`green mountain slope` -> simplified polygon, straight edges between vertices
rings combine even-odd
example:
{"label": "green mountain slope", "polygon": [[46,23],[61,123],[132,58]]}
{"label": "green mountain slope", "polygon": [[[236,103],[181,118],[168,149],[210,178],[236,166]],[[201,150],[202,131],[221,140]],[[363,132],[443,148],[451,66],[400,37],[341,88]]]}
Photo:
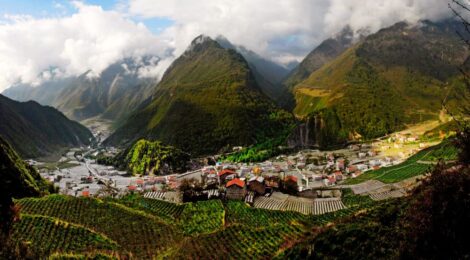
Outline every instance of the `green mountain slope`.
{"label": "green mountain slope", "polygon": [[327,63],[335,59],[352,45],[353,41],[353,33],[349,27],[344,29],[337,35],[324,41],[318,46],[309,53],[295,69],[291,71],[287,78],[284,81],[284,85],[289,89],[291,89],[304,80],[309,77],[311,73],[317,70]]}
{"label": "green mountain slope", "polygon": [[256,53],[248,49],[243,46],[236,46],[230,43],[227,39],[222,36],[220,36],[215,39],[222,47],[235,50],[241,54],[245,59],[248,63],[249,66],[252,71],[256,81],[262,92],[275,101],[279,101],[284,93],[284,88],[282,82],[288,74],[289,70],[269,60],[265,59]]}
{"label": "green mountain slope", "polygon": [[310,74],[319,69],[324,65],[335,59],[350,47],[353,43],[353,34],[350,28],[348,26],[336,35],[322,42],[315,48],[283,79],[282,86],[283,86],[278,102],[281,106],[293,110],[295,107],[296,101],[293,93],[294,87],[304,80],[309,77]]}
{"label": "green mountain slope", "polygon": [[276,108],[270,100],[262,94],[244,58],[233,50],[223,48],[216,41],[204,36],[199,36],[192,43],[185,53],[175,61],[166,72],[147,105],[132,115],[125,124],[114,133],[105,143],[114,145],[121,144],[129,144],[138,139],[143,138],[154,140],[159,140],[194,154],[203,154],[216,152],[225,147],[237,145],[248,145],[269,137],[276,135],[279,129],[283,129],[285,123],[291,120],[287,113]]}
{"label": "green mountain slope", "polygon": [[0,137],[0,188],[2,196],[7,194],[12,197],[17,198],[29,197],[43,195],[49,192],[50,187],[34,168],[23,161],[8,143],[7,141]]}
{"label": "green mountain slope", "polygon": [[355,46],[349,49],[337,58],[311,74],[307,79],[296,85],[294,92],[296,103],[294,111],[297,117],[306,118],[316,114],[321,120],[320,127],[329,129],[327,136],[344,140],[359,136],[371,138],[383,135],[402,128],[407,124],[411,124],[431,119],[437,119],[442,109],[442,101],[446,100],[448,108],[467,107],[469,95],[461,81],[458,69],[468,55],[468,50],[454,32],[459,28],[456,22],[447,22],[436,24],[425,22],[420,26],[410,26],[404,23],[399,23],[389,28],[384,29],[366,38]]}
{"label": "green mountain slope", "polygon": [[88,129],[76,122],[67,119],[62,113],[51,107],[42,106],[33,101],[21,103],[12,100],[0,95],[0,135],[10,143],[21,156],[26,157],[36,157],[45,156],[62,152],[64,148],[89,144],[93,137],[91,133]]}

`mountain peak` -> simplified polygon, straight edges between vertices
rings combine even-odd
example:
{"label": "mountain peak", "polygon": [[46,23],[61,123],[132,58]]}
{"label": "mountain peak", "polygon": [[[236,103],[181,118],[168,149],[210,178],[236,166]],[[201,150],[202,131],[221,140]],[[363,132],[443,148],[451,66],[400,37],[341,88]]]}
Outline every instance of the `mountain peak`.
{"label": "mountain peak", "polygon": [[191,42],[191,45],[195,45],[202,44],[209,41],[213,41],[212,40],[209,36],[202,34],[198,36]]}
{"label": "mountain peak", "polygon": [[219,47],[220,49],[220,45],[210,37],[206,35],[202,34],[193,39],[193,40],[184,53],[187,54],[204,50],[210,47]]}

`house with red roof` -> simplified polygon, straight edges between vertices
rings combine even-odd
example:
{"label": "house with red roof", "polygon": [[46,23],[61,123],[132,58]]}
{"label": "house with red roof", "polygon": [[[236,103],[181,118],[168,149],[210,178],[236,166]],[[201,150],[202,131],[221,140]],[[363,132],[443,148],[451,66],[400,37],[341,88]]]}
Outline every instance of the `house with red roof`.
{"label": "house with red roof", "polygon": [[336,171],[334,174],[335,177],[337,181],[339,181],[343,180],[343,175],[341,171]]}
{"label": "house with red roof", "polygon": [[225,170],[222,170],[217,174],[219,179],[219,183],[222,184],[226,182],[227,177],[231,176],[234,177],[236,176],[236,172],[232,170],[228,169],[223,169]]}
{"label": "house with red roof", "polygon": [[226,197],[229,199],[239,200],[243,200],[245,198],[246,192],[246,186],[245,181],[242,180],[238,178],[235,178],[227,183],[226,186]]}
{"label": "house with red roof", "polygon": [[290,175],[285,177],[285,182],[290,181],[298,183],[296,182],[298,182],[298,178],[294,176]]}
{"label": "house with red roof", "polygon": [[88,189],[84,189],[82,192],[82,196],[85,197],[89,197],[90,195],[90,191]]}
{"label": "house with red roof", "polygon": [[350,174],[351,174],[358,170],[357,166],[355,165],[351,165],[347,168],[347,172]]}
{"label": "house with red roof", "polygon": [[331,186],[335,184],[336,183],[336,179],[335,175],[331,176],[330,176],[326,179],[324,179],[324,184],[327,186]]}

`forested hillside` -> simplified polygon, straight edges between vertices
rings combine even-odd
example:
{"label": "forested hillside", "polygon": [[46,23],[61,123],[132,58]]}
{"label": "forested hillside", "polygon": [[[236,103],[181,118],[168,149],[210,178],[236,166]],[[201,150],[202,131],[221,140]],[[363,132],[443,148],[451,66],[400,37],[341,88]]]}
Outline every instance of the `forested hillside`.
{"label": "forested hillside", "polygon": [[91,144],[90,143],[93,137],[90,131],[85,127],[76,122],[72,121],[65,117],[62,113],[51,107],[43,106],[34,101],[24,102],[17,102],[0,95],[0,136],[7,140],[22,157],[27,158],[61,154],[67,148]]}
{"label": "forested hillside", "polygon": [[305,80],[295,87],[296,106],[293,112],[301,119],[317,117],[321,122],[321,129],[327,129],[323,137],[329,141],[374,138],[401,129],[408,124],[418,123],[427,120],[438,120],[444,99],[449,109],[457,111],[468,106],[469,93],[465,87],[458,68],[463,64],[468,53],[468,49],[455,34],[455,30],[462,30],[459,23],[451,21],[436,24],[426,21],[420,26],[411,26],[405,23],[399,23],[367,37],[332,61],[314,72]]}
{"label": "forested hillside", "polygon": [[129,144],[140,138],[159,140],[195,155],[219,152],[222,149],[234,146],[252,144],[276,135],[293,122],[291,116],[286,112],[277,108],[271,100],[261,92],[245,59],[234,50],[223,48],[215,41],[205,36],[198,36],[184,54],[173,62],[156,88],[156,91],[148,105],[134,113],[122,127],[118,129],[105,143],[110,144]]}

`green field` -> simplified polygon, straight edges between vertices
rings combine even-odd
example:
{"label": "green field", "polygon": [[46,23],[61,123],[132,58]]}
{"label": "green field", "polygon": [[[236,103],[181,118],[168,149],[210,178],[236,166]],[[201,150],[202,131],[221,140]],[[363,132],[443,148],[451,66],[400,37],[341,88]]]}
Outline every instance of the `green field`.
{"label": "green field", "polygon": [[47,256],[53,253],[61,252],[63,253],[72,251],[80,253],[93,252],[105,252],[119,250],[121,249],[116,242],[104,236],[82,226],[77,225],[54,218],[37,215],[22,214],[21,221],[14,224],[12,235],[12,240],[18,242],[10,245],[15,250],[22,250],[22,243],[17,243],[20,241],[30,246],[30,250],[37,253],[40,256]]}
{"label": "green field", "polygon": [[[15,201],[21,207],[21,220],[13,225],[10,247],[17,251],[24,251],[32,258],[47,258],[51,256],[61,259],[66,256],[86,259],[92,257],[106,258],[110,257],[144,259],[160,258],[201,259],[238,259],[243,258],[262,259],[280,256],[295,243],[305,238],[309,231],[316,226],[321,226],[374,205],[362,197],[351,194],[345,194],[348,208],[343,210],[318,216],[304,215],[296,212],[274,211],[252,208],[240,201],[227,201],[213,200],[194,203],[176,204],[144,198],[135,195],[117,199],[109,199],[79,198],[55,195],[39,198],[28,198]],[[350,203],[351,199],[357,202]]]}
{"label": "green field", "polygon": [[448,140],[447,140],[440,144],[423,150],[412,156],[404,162],[394,166],[382,168],[378,170],[368,171],[355,178],[347,179],[343,184],[351,185],[360,183],[369,180],[378,180],[387,183],[394,183],[416,176],[424,174],[440,159],[447,161],[451,161],[456,160],[458,151]]}

